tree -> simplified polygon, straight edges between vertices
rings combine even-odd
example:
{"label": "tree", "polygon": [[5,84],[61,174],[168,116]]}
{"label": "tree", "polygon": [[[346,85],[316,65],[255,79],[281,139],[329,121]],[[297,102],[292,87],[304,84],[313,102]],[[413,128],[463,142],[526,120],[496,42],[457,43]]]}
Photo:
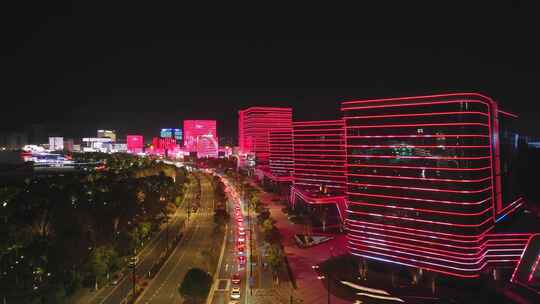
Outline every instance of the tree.
{"label": "tree", "polygon": [[212,276],[203,270],[199,268],[191,268],[186,274],[178,290],[182,297],[195,303],[202,303],[206,298],[209,292],[213,281]]}
{"label": "tree", "polygon": [[284,257],[282,249],[278,246],[277,245],[273,245],[268,247],[267,256],[267,262],[271,269],[274,275],[276,276],[283,264],[283,259]]}

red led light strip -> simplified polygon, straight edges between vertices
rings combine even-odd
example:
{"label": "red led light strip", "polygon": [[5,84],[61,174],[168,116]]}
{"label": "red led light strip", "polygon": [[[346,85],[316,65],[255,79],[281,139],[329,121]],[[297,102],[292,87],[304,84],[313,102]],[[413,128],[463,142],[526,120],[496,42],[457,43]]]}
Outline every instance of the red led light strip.
{"label": "red led light strip", "polygon": [[453,205],[479,205],[487,202],[491,200],[491,196],[483,200],[476,202],[463,202],[453,201],[441,200],[425,199],[409,197],[401,196],[395,196],[375,194],[360,193],[352,192],[348,192],[346,193],[350,195],[363,196],[373,197],[386,198],[402,200],[407,200],[423,202],[437,203]]}
{"label": "red led light strip", "polygon": [[[357,100],[345,101],[341,104],[356,104],[371,103],[391,101],[414,100],[432,99],[443,98],[455,97],[472,96],[484,99],[490,100],[492,99],[482,94],[477,93],[473,92],[466,93],[456,93],[436,94],[416,96],[397,97],[389,98],[370,99],[364,100]],[[463,102],[467,102],[469,100],[459,100]],[[440,101],[433,101],[438,103]]]}
{"label": "red led light strip", "polygon": [[[485,250],[489,247],[501,246],[506,247],[519,247],[512,249],[500,249],[503,250],[510,250],[514,251],[523,250],[523,247],[527,240],[525,239],[505,239],[501,242],[515,242],[517,243],[503,244],[498,243],[494,244],[489,244],[499,240],[488,240],[484,239],[479,245],[472,246],[480,241],[469,241],[471,244],[467,244],[467,246],[454,245],[443,242],[428,241],[416,239],[417,235],[394,231],[394,233],[409,235],[407,237],[403,237],[390,234],[386,231],[383,230],[384,233],[375,233],[363,230],[352,230],[356,232],[369,235],[372,239],[384,242],[389,242],[416,248],[420,248],[427,252],[433,251],[446,252],[453,255],[474,256]],[[433,246],[445,247],[455,249],[454,251],[435,249]],[[435,237],[429,237],[446,241],[457,242],[453,239]],[[475,250],[478,252],[472,253],[463,253],[455,250]],[[361,239],[364,238],[359,235],[349,235],[348,238]],[[413,239],[415,243],[421,243],[432,247],[421,246],[410,243]],[[366,229],[367,227],[359,225],[356,226],[360,228]],[[387,239],[396,239],[397,242],[390,241]],[[372,237],[381,237],[385,239],[377,239]]]}
{"label": "red led light strip", "polygon": [[350,173],[345,176],[362,177],[376,178],[393,179],[414,180],[431,181],[440,182],[463,183],[468,183],[483,182],[491,179],[491,177],[489,177],[478,179],[449,179],[429,178],[417,177],[395,176],[380,175],[366,174],[361,174]]}
{"label": "red led light strip", "polygon": [[365,215],[391,219],[422,223],[436,224],[438,225],[458,227],[481,227],[488,223],[494,221],[491,217],[478,224],[462,224],[446,222],[427,220],[420,219],[414,218],[403,217],[388,215],[379,214],[370,212],[363,212],[359,211],[347,210],[349,213]]}
{"label": "red led light strip", "polygon": [[491,169],[490,165],[486,167],[472,168],[457,168],[445,167],[441,167],[413,166],[405,166],[383,165],[377,165],[355,164],[345,164],[346,167],[378,167],[382,168],[401,169],[415,169],[436,170],[458,171],[479,171]]}
{"label": "red led light strip", "polygon": [[538,255],[531,269],[531,271],[528,277],[528,282],[531,282],[534,277],[534,274],[539,264],[540,260],[540,255]]}
{"label": "red led light strip", "polygon": [[430,106],[434,105],[449,104],[472,103],[476,103],[483,104],[489,107],[491,105],[486,102],[481,101],[477,100],[453,100],[451,101],[437,101],[425,102],[409,103],[397,104],[377,105],[373,106],[355,107],[342,107],[341,109],[342,111],[353,110],[360,110],[380,108],[405,107],[420,106],[426,105],[430,105]]}
{"label": "red led light strip", "polygon": [[433,138],[448,137],[479,138],[489,138],[489,136],[488,135],[484,135],[478,134],[480,135],[470,134],[432,134],[410,135],[401,135],[398,134],[394,135],[347,135],[347,138],[353,139],[356,138]]}
{"label": "red led light strip", "polygon": [[538,237],[540,236],[540,234],[531,234],[529,238],[522,253],[511,277],[510,282],[515,283],[520,283],[515,281],[515,278],[523,259],[523,258],[533,239],[533,238]]}
{"label": "red led light strip", "polygon": [[[365,238],[362,242],[350,241],[351,244],[353,244],[376,249],[378,250],[387,251],[409,255],[418,256],[424,256],[425,254],[434,255],[429,257],[430,259],[439,261],[450,262],[454,264],[467,265],[477,265],[485,263],[486,258],[495,257],[499,258],[503,257],[507,257],[518,258],[521,254],[510,254],[490,255],[489,252],[502,252],[498,250],[488,250],[482,253],[478,257],[468,258],[460,257],[456,257],[454,252],[451,252],[451,254],[441,254],[430,251],[414,249],[402,246],[384,244],[385,247],[376,246],[381,244],[377,242],[371,242],[368,237],[367,241]],[[461,261],[457,261],[453,259],[463,260]],[[413,254],[415,253],[421,253],[419,254]],[[472,261],[470,262],[464,262],[466,261]],[[369,244],[371,245],[364,245]]]}
{"label": "red led light strip", "polygon": [[381,115],[377,115],[355,116],[350,116],[344,117],[345,120],[356,119],[363,119],[386,118],[409,117],[421,117],[428,116],[451,115],[456,115],[469,114],[476,115],[489,116],[485,113],[476,111],[456,111],[452,112],[436,112],[426,113],[404,114],[399,114]]}
{"label": "red led light strip", "polygon": [[426,123],[424,124],[407,124],[385,125],[377,125],[351,126],[347,126],[346,129],[359,129],[380,128],[396,128],[419,127],[423,127],[446,126],[479,126],[488,127],[488,124],[480,123]]}
{"label": "red led light strip", "polygon": [[[445,240],[449,240],[457,242],[468,242],[475,243],[485,238],[492,237],[530,237],[529,233],[494,234],[490,234],[489,231],[495,227],[493,226],[487,229],[483,232],[477,235],[463,235],[452,233],[437,232],[437,231],[403,227],[399,226],[369,222],[357,220],[348,219],[348,223],[352,225],[361,227],[384,231],[389,231],[397,233],[408,234],[414,236],[423,236],[431,238],[440,238]],[[473,239],[471,240],[459,240],[455,238]],[[349,222],[361,223],[362,226]],[[452,237],[452,239],[448,238],[444,238],[444,236],[448,237]],[[403,231],[393,230],[393,229],[398,229]],[[405,231],[411,231],[409,232],[403,232]]]}
{"label": "red led light strip", "polygon": [[350,182],[347,184],[356,186],[375,187],[381,188],[398,189],[421,191],[439,192],[454,193],[468,194],[481,193],[491,189],[491,187],[483,188],[485,189],[475,190],[456,190],[442,189],[432,188],[410,187],[400,186],[384,185],[374,184],[360,183]]}
{"label": "red led light strip", "polygon": [[498,108],[497,112],[511,117],[514,118],[518,118],[519,116],[515,114],[509,112],[503,111],[499,109]]}
{"label": "red led light strip", "polygon": [[347,157],[352,158],[377,158],[406,159],[429,159],[450,160],[473,160],[492,159],[488,156],[482,157],[454,157],[432,156],[409,156],[389,155],[347,155]]}
{"label": "red led light strip", "polygon": [[466,145],[465,146],[459,145],[411,145],[407,144],[409,145],[347,145],[347,147],[354,148],[408,148],[466,148],[464,149],[471,148],[490,148],[489,144],[488,146],[482,145],[470,145],[472,146]]}
{"label": "red led light strip", "polygon": [[[384,208],[404,210],[419,212],[450,215],[461,216],[476,216],[484,214],[492,209],[491,207],[479,212],[466,213],[462,212],[443,211],[421,208],[403,207],[392,205],[375,204],[363,202],[348,202],[351,204],[361,206],[366,206]],[[358,211],[350,211],[355,213]]]}

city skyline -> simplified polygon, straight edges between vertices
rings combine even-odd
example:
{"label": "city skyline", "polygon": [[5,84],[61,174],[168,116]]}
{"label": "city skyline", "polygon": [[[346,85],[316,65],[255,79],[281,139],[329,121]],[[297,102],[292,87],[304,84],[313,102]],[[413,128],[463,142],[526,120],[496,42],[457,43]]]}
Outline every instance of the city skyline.
{"label": "city skyline", "polygon": [[17,2],[6,8],[0,54],[0,260],[0,303],[60,303],[95,304],[140,303],[278,304],[443,303],[535,304],[540,302],[540,189],[537,176],[540,169],[540,102],[536,102],[540,47],[536,11],[527,1],[515,0],[494,3],[392,2],[377,8],[371,4],[335,11],[324,3],[324,14],[314,13],[315,2],[299,11],[275,5],[240,14],[227,12],[214,4],[194,9],[180,2],[175,6],[112,2],[105,6],[94,2]]}

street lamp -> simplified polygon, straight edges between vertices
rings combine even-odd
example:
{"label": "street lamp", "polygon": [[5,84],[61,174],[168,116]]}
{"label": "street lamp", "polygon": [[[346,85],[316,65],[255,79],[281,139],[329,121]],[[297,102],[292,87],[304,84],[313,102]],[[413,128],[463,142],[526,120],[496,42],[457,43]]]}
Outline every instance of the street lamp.
{"label": "street lamp", "polygon": [[138,257],[135,255],[130,258],[129,265],[128,265],[132,270],[132,281],[133,295],[133,299],[135,299],[136,289],[136,266],[138,261]]}
{"label": "street lamp", "polygon": [[[331,277],[329,272],[327,272],[325,276],[325,274],[318,274],[317,278],[318,280],[322,280],[326,279],[327,281],[327,303],[330,304],[330,281]],[[318,266],[320,265],[313,265],[312,268],[313,270],[318,271],[320,267]]]}

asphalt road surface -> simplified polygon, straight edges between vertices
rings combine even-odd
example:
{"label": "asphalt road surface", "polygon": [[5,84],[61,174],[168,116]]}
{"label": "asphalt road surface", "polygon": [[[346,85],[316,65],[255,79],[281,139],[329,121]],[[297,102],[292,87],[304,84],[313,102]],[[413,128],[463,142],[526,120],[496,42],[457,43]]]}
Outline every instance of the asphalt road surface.
{"label": "asphalt road surface", "polygon": [[183,278],[189,269],[193,267],[197,267],[208,270],[209,264],[205,255],[201,253],[205,250],[215,250],[219,252],[220,246],[214,245],[214,241],[211,236],[214,228],[212,205],[214,197],[214,192],[210,181],[207,176],[203,175],[201,179],[201,205],[198,211],[191,216],[184,240],[180,242],[173,252],[168,260],[164,264],[161,269],[150,283],[142,295],[138,299],[137,303],[181,303],[182,299],[178,291],[178,288]]}
{"label": "asphalt road surface", "polygon": [[[241,299],[236,299],[242,303],[248,303],[248,298],[246,293],[248,285],[249,242],[248,222],[245,209],[243,213],[244,217],[244,225],[246,233],[245,240],[245,250],[243,254],[247,261],[245,265],[239,265],[238,259],[239,253],[237,249],[238,233],[238,225],[235,214],[234,207],[237,206],[238,195],[233,195],[229,192],[228,198],[231,203],[227,204],[229,209],[228,211],[231,216],[231,220],[229,225],[227,241],[222,262],[217,274],[217,278],[216,287],[210,303],[215,304],[226,304],[231,301],[230,292],[233,287],[239,287],[241,292]],[[231,279],[234,274],[239,274],[241,279],[240,284],[236,285],[232,283]],[[228,190],[233,192],[236,190],[232,188]]]}
{"label": "asphalt road surface", "polygon": [[[170,221],[169,228],[161,231],[158,236],[151,241],[151,243],[147,244],[138,256],[139,258],[136,270],[136,275],[140,277],[148,276],[148,273],[159,259],[166,251],[167,243],[171,244],[172,240],[184,230],[185,208],[178,208],[177,212],[175,213]],[[110,285],[99,290],[91,299],[88,303],[95,304],[117,304],[122,302],[127,296],[133,288],[131,273],[122,278],[117,285]],[[193,189],[190,189],[186,194],[186,200],[194,200]],[[185,238],[190,236],[183,236]],[[184,242],[181,240],[180,244]]]}

